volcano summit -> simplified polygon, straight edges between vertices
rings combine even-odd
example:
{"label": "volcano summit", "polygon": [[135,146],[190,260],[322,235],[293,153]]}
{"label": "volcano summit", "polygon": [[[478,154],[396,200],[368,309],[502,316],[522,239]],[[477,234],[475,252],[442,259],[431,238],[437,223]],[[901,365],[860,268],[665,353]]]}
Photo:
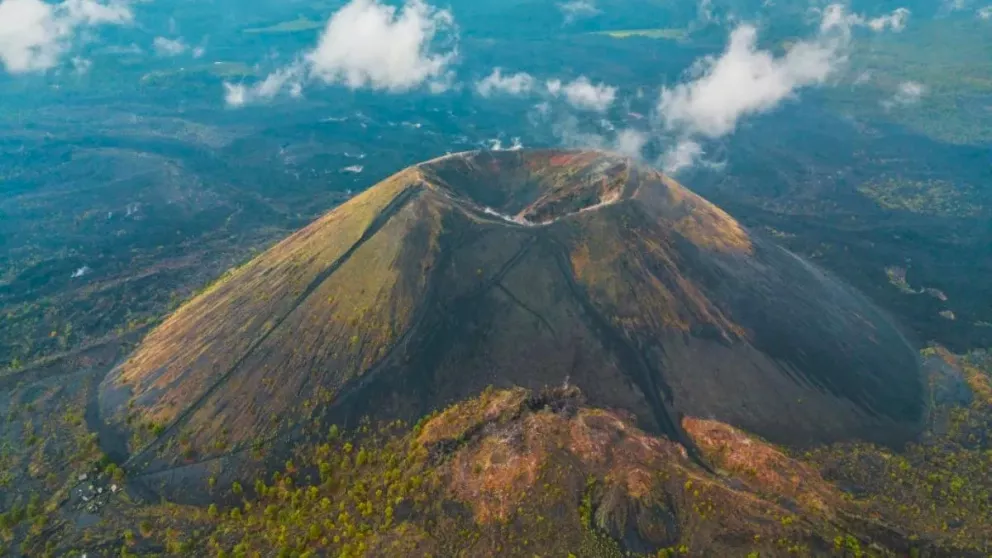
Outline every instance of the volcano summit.
{"label": "volcano summit", "polygon": [[494,385],[536,388],[568,382],[580,388],[592,404],[631,411],[643,428],[683,442],[682,416],[724,421],[779,443],[802,444],[857,438],[898,444],[918,432],[924,413],[924,387],[916,353],[885,315],[860,294],[807,261],[744,229],[730,216],[661,173],[615,155],[596,152],[524,151],[460,153],[429,161],[400,172],[334,210],[217,282],[169,317],[101,384],[100,418],[120,434],[118,451],[133,473],[162,482],[220,461],[237,467],[251,451],[291,438],[304,423],[357,424],[359,417],[414,419]]}

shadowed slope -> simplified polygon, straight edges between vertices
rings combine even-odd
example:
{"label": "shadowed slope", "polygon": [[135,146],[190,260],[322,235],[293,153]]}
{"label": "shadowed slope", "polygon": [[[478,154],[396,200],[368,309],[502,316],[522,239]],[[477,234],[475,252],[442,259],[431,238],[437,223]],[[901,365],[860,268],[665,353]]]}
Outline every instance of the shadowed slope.
{"label": "shadowed slope", "polygon": [[799,258],[761,238],[752,237],[728,215],[661,174],[620,157],[594,152],[539,151],[459,154],[430,161],[397,174],[274,247],[183,307],[150,335],[130,359],[105,379],[100,401],[103,417],[129,440],[130,469],[174,485],[178,474],[203,474],[207,467],[244,464],[247,456],[296,431],[298,425],[318,419],[349,423],[362,416],[411,418],[474,394],[489,384],[538,388],[571,380],[597,405],[632,410],[643,427],[686,442],[680,415],[713,417],[781,442],[802,443],[859,437],[896,443],[916,433],[924,400],[916,354],[886,317],[859,294]]}

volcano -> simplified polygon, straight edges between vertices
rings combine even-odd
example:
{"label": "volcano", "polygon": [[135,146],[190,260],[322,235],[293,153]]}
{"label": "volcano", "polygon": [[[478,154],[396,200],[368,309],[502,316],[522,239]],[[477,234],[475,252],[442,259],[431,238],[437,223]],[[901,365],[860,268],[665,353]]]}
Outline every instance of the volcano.
{"label": "volcano", "polygon": [[174,486],[186,476],[250,461],[250,456],[291,438],[307,423],[358,425],[362,418],[413,420],[493,386],[535,389],[565,384],[577,385],[594,405],[630,412],[642,429],[691,445],[681,427],[683,416],[722,421],[781,444],[802,445],[854,438],[895,445],[913,437],[922,426],[926,396],[916,351],[887,316],[857,291],[802,258],[745,229],[729,215],[661,173],[613,153],[546,151],[458,153],[413,166],[381,182],[217,281],[165,320],[101,384],[98,405],[102,425],[117,441],[111,453],[125,461],[130,474]]}

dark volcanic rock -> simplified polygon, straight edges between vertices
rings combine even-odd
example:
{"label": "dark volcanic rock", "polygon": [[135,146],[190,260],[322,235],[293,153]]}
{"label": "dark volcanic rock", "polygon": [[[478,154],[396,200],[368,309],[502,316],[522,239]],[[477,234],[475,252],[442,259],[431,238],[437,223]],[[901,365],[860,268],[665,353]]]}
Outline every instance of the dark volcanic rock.
{"label": "dark volcanic rock", "polygon": [[284,438],[318,418],[352,425],[362,416],[411,419],[476,393],[488,385],[536,388],[572,382],[596,405],[631,410],[644,427],[682,441],[681,415],[718,419],[781,443],[800,444],[856,438],[896,444],[917,433],[926,398],[916,353],[888,318],[863,296],[810,263],[745,229],[721,210],[656,171],[617,156],[592,152],[528,151],[454,154],[405,170],[345,204],[232,273],[177,311],[148,337],[129,360],[105,379],[102,416],[125,437],[140,428],[143,440],[131,444],[128,469],[158,481],[189,483],[189,473],[221,457],[226,464],[243,464],[250,450]]}

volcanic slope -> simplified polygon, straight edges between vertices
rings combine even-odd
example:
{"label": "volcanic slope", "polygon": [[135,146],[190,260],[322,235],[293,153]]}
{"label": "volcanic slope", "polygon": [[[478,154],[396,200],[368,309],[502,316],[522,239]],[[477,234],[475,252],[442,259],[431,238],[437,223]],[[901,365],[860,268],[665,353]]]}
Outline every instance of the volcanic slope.
{"label": "volcanic slope", "polygon": [[803,444],[857,438],[896,444],[916,434],[923,421],[925,393],[916,353],[886,316],[857,292],[797,256],[749,232],[727,214],[660,173],[619,156],[596,152],[525,151],[456,153],[406,169],[346,203],[228,275],[174,313],[102,382],[98,412],[111,455],[122,460],[132,476],[178,487],[186,475],[237,473],[240,465],[316,421],[354,426],[360,417],[413,419],[479,392],[487,386],[536,388],[568,382],[581,388],[592,404],[634,412],[641,428],[690,444],[681,428],[683,415],[723,421],[780,443]]}

